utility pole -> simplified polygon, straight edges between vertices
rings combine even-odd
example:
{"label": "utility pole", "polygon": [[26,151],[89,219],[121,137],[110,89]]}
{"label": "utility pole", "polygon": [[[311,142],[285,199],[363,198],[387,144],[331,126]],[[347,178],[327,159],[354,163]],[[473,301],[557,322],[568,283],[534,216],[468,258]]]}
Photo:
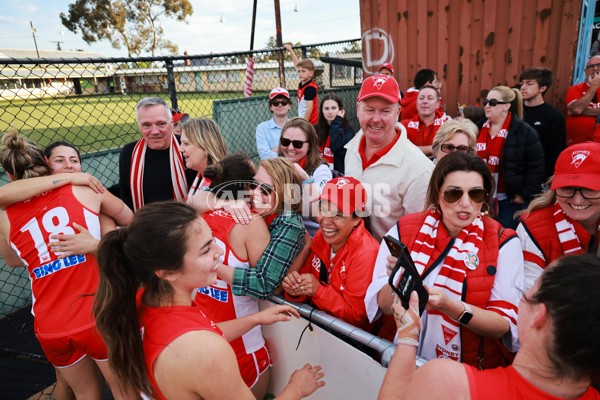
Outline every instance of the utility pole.
{"label": "utility pole", "polygon": [[[281,20],[280,13],[280,4],[279,0],[274,0],[275,11],[276,29],[276,46],[279,48],[283,47],[282,36]],[[283,50],[278,52],[279,72],[280,86],[285,88],[285,77],[284,58],[284,54]]]}
{"label": "utility pole", "polygon": [[40,58],[39,52],[35,35],[36,30],[33,26],[32,21],[30,21],[31,32],[32,32],[34,42],[37,55],[38,58]]}

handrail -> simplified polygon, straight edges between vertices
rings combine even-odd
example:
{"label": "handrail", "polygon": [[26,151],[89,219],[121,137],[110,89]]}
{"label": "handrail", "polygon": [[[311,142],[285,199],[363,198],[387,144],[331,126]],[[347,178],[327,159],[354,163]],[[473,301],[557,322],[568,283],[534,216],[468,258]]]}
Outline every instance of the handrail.
{"label": "handrail", "polygon": [[[378,352],[381,356],[381,365],[387,368],[395,351],[396,345],[383,338],[374,335],[350,324],[323,311],[303,303],[290,302],[283,297],[279,296],[272,296],[268,299],[277,304],[289,305],[298,311],[301,316],[318,325],[325,328],[330,329]],[[418,356],[416,363],[418,368],[427,361]]]}

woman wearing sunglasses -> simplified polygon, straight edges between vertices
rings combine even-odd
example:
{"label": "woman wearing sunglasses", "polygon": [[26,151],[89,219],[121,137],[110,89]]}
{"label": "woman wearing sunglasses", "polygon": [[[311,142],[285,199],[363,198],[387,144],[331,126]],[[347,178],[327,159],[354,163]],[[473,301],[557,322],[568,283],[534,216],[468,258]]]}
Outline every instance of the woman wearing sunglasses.
{"label": "woman wearing sunglasses", "polygon": [[486,119],[477,123],[480,130],[477,142],[477,155],[486,161],[494,177],[496,184],[496,193],[493,204],[493,213],[504,227],[515,229],[518,223],[514,218],[515,212],[526,208],[533,197],[541,192],[544,181],[544,158],[543,149],[536,131],[530,126],[522,121],[523,109],[522,98],[519,90],[503,86],[498,86],[490,90],[484,102]]}
{"label": "woman wearing sunglasses", "polygon": [[450,120],[441,125],[436,133],[432,143],[432,148],[435,163],[445,156],[456,151],[468,153],[474,153],[477,139],[478,128],[475,124],[468,120]]}
{"label": "woman wearing sunglasses", "polygon": [[200,213],[208,212],[218,209],[226,209],[239,223],[248,224],[250,220],[259,216],[263,217],[269,228],[270,239],[266,249],[256,263],[254,269],[232,268],[226,265],[219,265],[219,277],[231,285],[234,294],[240,296],[249,296],[265,300],[276,291],[288,270],[301,251],[309,252],[309,247],[305,245],[305,230],[301,215],[302,209],[302,181],[292,162],[282,157],[260,160],[259,166],[249,186],[250,210],[248,210],[246,200],[219,199],[208,191],[198,191],[188,203],[195,207]]}
{"label": "woman wearing sunglasses", "polygon": [[[203,217],[212,231],[217,243],[223,251],[222,262],[232,268],[255,268],[270,240],[269,230],[263,218],[252,218],[248,224],[237,224],[229,214],[219,209],[204,213]],[[260,327],[257,325],[230,343],[235,353],[242,377],[257,399],[261,399],[265,396],[269,382],[271,361]],[[251,160],[244,154],[237,153],[228,156],[204,170],[204,177],[210,180],[210,190],[218,199],[242,199],[248,195],[249,187],[256,189],[258,183],[254,181],[255,167]],[[237,296],[232,293],[231,285],[221,279],[194,292],[196,300],[208,318],[217,323],[254,314],[259,312],[257,299],[247,296]],[[266,183],[263,190],[268,191]]]}
{"label": "woman wearing sunglasses", "polygon": [[[516,325],[517,307],[523,289],[523,260],[522,249],[514,231],[502,228],[499,223],[485,214],[494,191],[494,180],[486,164],[478,157],[469,153],[454,152],[441,159],[433,172],[427,194],[427,210],[399,218],[398,225],[391,228],[388,234],[400,240],[406,245],[429,294],[429,299],[424,314],[418,355],[428,360],[436,358],[448,358],[482,368],[492,368],[506,363],[518,346]],[[395,263],[386,244],[381,243],[371,284],[364,299],[369,318],[373,320],[381,313],[389,316],[392,312],[393,292],[388,284],[388,274]],[[393,337],[396,330],[392,316],[383,321],[383,333]]]}
{"label": "woman wearing sunglasses", "polygon": [[349,124],[345,114],[345,110],[341,98],[334,94],[330,93],[323,96],[321,100],[318,123],[314,126],[319,139],[319,148],[324,160],[335,170],[343,174],[344,172],[344,160],[346,152],[345,145],[354,137],[355,133],[354,129]]}
{"label": "woman wearing sunglasses", "polygon": [[304,208],[303,213],[305,225],[311,237],[315,234],[319,226],[316,220],[318,213],[318,205],[317,200],[324,185],[333,177],[332,172],[328,165],[323,159],[320,154],[318,139],[315,129],[308,121],[300,117],[296,117],[287,122],[283,128],[280,143],[279,155],[288,159],[295,164],[303,180],[303,198]]}
{"label": "woman wearing sunglasses", "polygon": [[524,251],[526,288],[531,287],[537,278],[550,263],[564,255],[581,254],[586,253],[599,254],[600,192],[600,143],[587,142],[568,147],[559,156],[555,165],[555,176],[550,180],[551,185],[549,190],[531,202],[527,210],[522,213],[521,220],[517,230]]}
{"label": "woman wearing sunglasses", "polygon": [[183,125],[183,130],[181,134],[181,139],[180,148],[185,162],[186,168],[197,171],[197,175],[190,188],[188,194],[188,199],[191,198],[201,185],[204,171],[206,167],[212,165],[222,159],[227,155],[227,146],[219,128],[215,121],[209,118],[201,118],[199,119],[189,119]]}
{"label": "woman wearing sunglasses", "polygon": [[366,229],[361,215],[365,212],[367,192],[359,181],[351,177],[336,177],[326,184],[320,197],[318,219],[320,227],[311,243],[311,251],[300,271],[292,271],[284,279],[282,286],[289,300],[300,302],[310,301],[318,308],[353,325],[370,331],[364,303],[364,298],[372,273],[379,246],[377,242]]}

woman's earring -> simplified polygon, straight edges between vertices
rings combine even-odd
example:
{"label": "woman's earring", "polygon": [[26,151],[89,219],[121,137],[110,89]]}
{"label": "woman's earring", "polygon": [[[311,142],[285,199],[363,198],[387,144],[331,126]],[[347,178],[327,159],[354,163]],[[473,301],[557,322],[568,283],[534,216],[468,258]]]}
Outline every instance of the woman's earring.
{"label": "woman's earring", "polygon": [[[485,216],[489,214],[490,207],[488,203],[486,202],[485,201],[482,205],[482,209],[480,211],[481,216]],[[484,206],[486,206],[486,210],[485,211],[483,210]]]}

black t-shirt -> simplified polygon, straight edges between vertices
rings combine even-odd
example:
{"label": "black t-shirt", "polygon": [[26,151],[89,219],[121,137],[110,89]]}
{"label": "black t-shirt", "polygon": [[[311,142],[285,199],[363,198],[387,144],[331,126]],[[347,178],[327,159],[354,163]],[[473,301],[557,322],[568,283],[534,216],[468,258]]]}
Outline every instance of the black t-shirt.
{"label": "black t-shirt", "polygon": [[557,110],[546,103],[537,106],[531,107],[524,105],[524,116],[523,120],[536,130],[543,148],[545,159],[545,179],[553,175],[556,161],[559,155],[566,147],[566,131],[565,120],[562,114]]}

